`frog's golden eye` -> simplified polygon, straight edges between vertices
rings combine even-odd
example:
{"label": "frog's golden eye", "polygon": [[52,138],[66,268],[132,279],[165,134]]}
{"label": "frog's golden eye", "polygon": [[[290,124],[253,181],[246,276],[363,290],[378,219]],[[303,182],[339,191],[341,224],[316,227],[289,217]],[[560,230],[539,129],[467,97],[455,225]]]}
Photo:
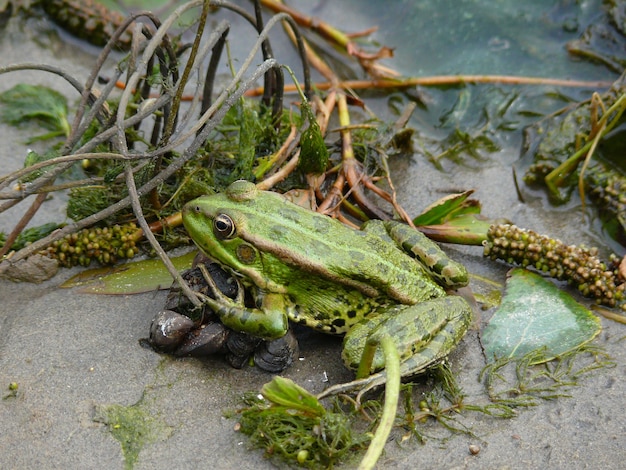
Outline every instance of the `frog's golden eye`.
{"label": "frog's golden eye", "polygon": [[231,217],[225,214],[218,214],[213,221],[213,230],[216,237],[220,239],[226,239],[230,238],[234,236],[236,232],[236,227],[234,222]]}

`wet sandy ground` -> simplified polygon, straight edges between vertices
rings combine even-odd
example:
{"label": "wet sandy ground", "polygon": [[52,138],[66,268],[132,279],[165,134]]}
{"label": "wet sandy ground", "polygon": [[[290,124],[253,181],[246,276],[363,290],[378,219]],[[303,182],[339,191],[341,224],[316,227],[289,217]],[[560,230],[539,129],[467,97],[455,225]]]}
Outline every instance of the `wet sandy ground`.
{"label": "wet sandy ground", "polygon": [[[89,296],[56,287],[79,270],[64,270],[56,278],[38,285],[14,283],[0,279],[0,389],[5,396],[10,382],[19,383],[17,398],[0,400],[0,468],[124,468],[120,446],[103,424],[93,421],[99,406],[109,404],[131,405],[141,401],[149,412],[164,424],[155,441],[141,450],[135,468],[157,469],[211,467],[217,469],[258,469],[274,467],[259,451],[249,451],[246,438],[234,431],[235,420],[224,418],[224,412],[237,406],[242,393],[260,388],[272,376],[253,368],[234,370],[220,360],[170,359],[140,346],[140,339],[146,338],[151,318],[164,302],[164,291],[132,296]],[[521,413],[515,419],[499,420],[478,415],[467,415],[475,436],[456,435],[445,442],[431,437],[423,446],[412,440],[399,446],[397,439],[389,443],[378,468],[620,468],[626,456],[622,439],[626,436],[624,326],[602,319],[603,329],[597,341],[613,358],[617,366],[596,371],[571,390],[572,398],[551,401]],[[477,187],[486,214],[506,214],[520,225],[559,235],[563,240],[580,241],[578,222],[561,213],[546,211],[538,203],[520,204],[512,192],[510,164],[488,164],[483,170],[464,176],[462,187]],[[351,379],[339,358],[340,343],[335,339],[314,335],[301,343],[301,359],[284,374],[315,393],[327,385]],[[1,65],[45,57],[48,63],[63,64],[81,77],[86,77],[92,56],[78,57],[63,46],[53,45],[52,54],[42,50],[28,33],[11,28],[0,32]],[[434,173],[417,186],[427,164],[410,165],[401,162],[396,169],[402,202],[413,213],[458,183],[452,177]],[[484,400],[484,387],[476,380],[484,362],[476,331],[471,331],[449,360],[470,402]],[[21,167],[28,129],[16,130],[0,125],[0,169]],[[449,253],[466,264],[470,271],[502,282],[507,268],[483,261],[481,248],[451,248]],[[59,219],[59,204],[54,200],[47,204],[41,218]],[[17,73],[0,77],[0,90],[6,90],[21,80]],[[39,74],[32,82],[62,87],[60,82]],[[0,217],[0,228],[7,230],[15,214]],[[480,446],[478,455],[470,455],[469,445]],[[438,435],[438,427],[424,429],[427,434]],[[483,313],[483,323],[491,313]]]}

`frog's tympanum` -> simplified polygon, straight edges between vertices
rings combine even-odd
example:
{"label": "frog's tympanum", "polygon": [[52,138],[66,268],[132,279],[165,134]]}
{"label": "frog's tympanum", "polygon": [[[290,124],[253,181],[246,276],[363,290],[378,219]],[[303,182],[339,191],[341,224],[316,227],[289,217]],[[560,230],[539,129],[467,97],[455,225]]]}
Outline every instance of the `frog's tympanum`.
{"label": "frog's tympanum", "polygon": [[[384,334],[392,337],[401,356],[403,376],[418,372],[447,355],[465,333],[471,320],[471,307],[462,297],[447,295],[443,287],[455,287],[467,284],[467,272],[463,266],[447,258],[440,248],[419,232],[399,222],[372,220],[357,231],[331,218],[297,206],[276,193],[258,190],[254,184],[246,181],[236,181],[222,194],[201,197],[188,203],[183,210],[183,221],[187,231],[200,249],[231,272],[254,298],[256,307],[246,307],[241,299],[231,299],[214,288],[215,299],[205,296],[205,300],[226,327],[268,340],[282,337],[288,330],[288,320],[329,334],[345,334],[343,358],[348,367],[357,369],[368,337]],[[384,355],[378,350],[370,372],[384,368]]]}

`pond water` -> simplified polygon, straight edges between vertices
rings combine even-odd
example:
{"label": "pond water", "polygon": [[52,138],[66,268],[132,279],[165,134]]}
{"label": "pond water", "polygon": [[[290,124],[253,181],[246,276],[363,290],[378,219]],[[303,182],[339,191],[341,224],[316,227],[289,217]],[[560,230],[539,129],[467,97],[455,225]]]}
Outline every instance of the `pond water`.
{"label": "pond water", "polygon": [[400,71],[408,75],[469,74],[503,74],[548,77],[596,79],[606,78],[606,71],[589,63],[573,60],[565,53],[564,46],[567,41],[577,38],[587,25],[600,15],[601,0],[582,1],[562,0],[551,1],[539,0],[516,1],[512,0],[489,1],[485,0],[402,0],[383,2],[363,2],[352,0],[347,11],[360,10],[365,17],[373,19],[380,28],[377,34],[383,43],[396,47],[396,59],[394,63]]}
{"label": "pond water", "polygon": [[[623,254],[623,248],[603,235],[599,223],[593,219],[589,229],[581,227],[582,213],[577,195],[565,206],[553,207],[546,201],[544,192],[531,190],[520,181],[526,204],[520,204],[514,190],[512,170],[515,165],[523,173],[519,160],[522,153],[524,127],[570,103],[590,99],[594,87],[509,86],[495,84],[442,88],[429,87],[394,95],[386,102],[398,110],[412,98],[420,103],[410,124],[416,129],[416,154],[406,166],[398,162],[397,181],[404,187],[403,199],[417,209],[447,189],[475,188],[488,216],[507,216],[515,222],[559,236],[569,237],[572,243],[583,241],[598,245],[608,245],[613,250]],[[577,39],[589,25],[604,15],[601,0],[579,1],[504,0],[500,1],[466,0],[364,2],[354,0],[345,2],[320,2],[311,12],[323,18],[345,18],[331,22],[351,32],[376,25],[380,28],[372,36],[377,42],[394,48],[394,58],[385,62],[405,76],[464,75],[506,75],[566,79],[614,81],[619,76],[604,66],[572,56],[566,49],[567,42]],[[443,159],[437,162],[444,171],[434,172],[426,157],[439,155],[453,143],[451,136],[459,130],[473,136],[485,136],[497,146],[498,150],[478,149],[479,158],[461,153],[459,160]],[[383,115],[390,110],[383,105],[377,108]]]}

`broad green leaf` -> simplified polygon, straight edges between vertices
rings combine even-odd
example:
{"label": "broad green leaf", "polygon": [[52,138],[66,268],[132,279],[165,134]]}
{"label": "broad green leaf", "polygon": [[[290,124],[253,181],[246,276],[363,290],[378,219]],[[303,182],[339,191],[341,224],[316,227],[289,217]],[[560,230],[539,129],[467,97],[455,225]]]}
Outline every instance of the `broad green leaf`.
{"label": "broad green leaf", "polygon": [[486,238],[489,227],[495,222],[492,220],[483,219],[479,214],[464,214],[443,223],[424,226],[418,226],[419,230],[433,240],[441,242],[462,244],[469,245],[481,245]]}
{"label": "broad green leaf", "polygon": [[[79,292],[95,294],[133,294],[147,292],[159,289],[166,289],[170,287],[173,279],[159,258],[135,262],[131,262],[116,266],[92,269],[81,272],[63,283],[60,287],[65,288],[80,287]],[[197,252],[193,251],[184,255],[170,259],[178,271],[189,269]]]}
{"label": "broad green leaf", "polygon": [[496,358],[507,358],[521,357],[533,350],[546,347],[546,361],[572,350],[592,340],[602,329],[599,319],[565,292],[557,288],[554,284],[537,274],[521,268],[511,270],[502,303],[489,322],[482,335],[482,340],[487,360],[492,361]]}
{"label": "broad green leaf", "polygon": [[326,412],[325,408],[321,405],[317,398],[291,380],[277,375],[271,382],[264,384],[261,390],[261,394],[269,401],[277,405],[300,411],[308,415],[321,416]]}
{"label": "broad green leaf", "polygon": [[67,117],[67,100],[63,95],[47,87],[24,84],[20,84],[0,94],[0,101],[3,105],[1,116],[3,121],[13,125],[18,125],[29,120],[34,120],[52,132],[42,136],[30,138],[30,142],[58,136],[69,136],[70,127]]}

